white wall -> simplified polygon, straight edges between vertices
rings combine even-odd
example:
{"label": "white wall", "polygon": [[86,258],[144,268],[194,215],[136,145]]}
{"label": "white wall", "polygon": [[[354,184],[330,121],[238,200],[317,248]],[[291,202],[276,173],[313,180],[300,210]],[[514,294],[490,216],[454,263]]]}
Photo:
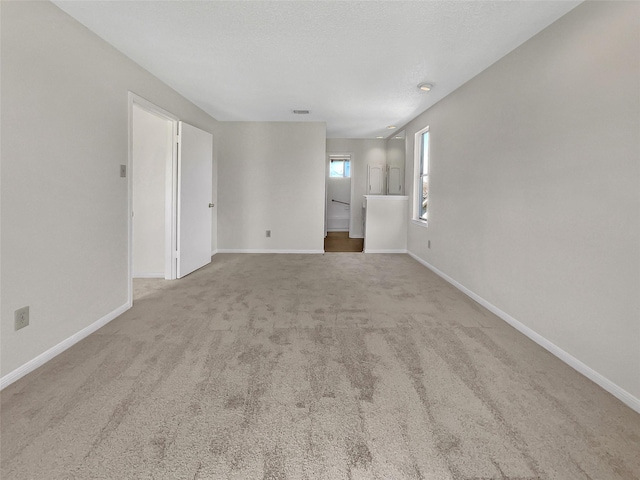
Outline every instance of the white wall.
{"label": "white wall", "polygon": [[[218,149],[219,166],[218,173],[221,180],[219,184],[218,239],[219,250],[247,250],[323,252],[325,195],[325,152],[326,127],[324,123],[310,122],[221,122]],[[272,238],[266,238],[265,230],[271,230]]]}
{"label": "white wall", "polygon": [[[138,66],[49,2],[2,2],[1,30],[2,82],[1,127],[2,131],[1,240],[1,375],[6,375],[85,328],[128,307],[128,208],[127,179],[119,177],[119,165],[128,163],[128,90],[132,91],[199,128],[214,132],[216,121]],[[17,332],[13,329],[13,310],[30,305],[31,325]]]}
{"label": "white wall", "polygon": [[351,153],[351,172],[353,184],[351,202],[350,237],[355,238],[363,238],[363,214],[362,207],[364,199],[363,197],[366,193],[367,169],[367,164],[386,165],[386,144],[384,139],[341,139],[331,138],[326,141],[327,154],[334,154]]}
{"label": "white wall", "polygon": [[407,216],[408,200],[407,196],[391,195],[366,195],[366,214],[364,249],[364,253],[407,253]]}
{"label": "white wall", "polygon": [[165,209],[167,165],[172,165],[173,129],[172,121],[165,119],[134,104],[133,109],[133,158],[131,171],[133,186],[133,277],[147,277],[152,276],[164,278],[165,270]]}
{"label": "white wall", "polygon": [[392,137],[386,140],[386,161],[387,165],[392,166],[399,166],[403,168],[405,167],[405,138],[398,138]]}
{"label": "white wall", "polygon": [[429,124],[431,146],[429,228],[409,224],[408,249],[413,253],[549,341],[633,397],[640,397],[640,2],[585,2],[407,125],[408,147],[407,188],[413,196],[413,134]]}

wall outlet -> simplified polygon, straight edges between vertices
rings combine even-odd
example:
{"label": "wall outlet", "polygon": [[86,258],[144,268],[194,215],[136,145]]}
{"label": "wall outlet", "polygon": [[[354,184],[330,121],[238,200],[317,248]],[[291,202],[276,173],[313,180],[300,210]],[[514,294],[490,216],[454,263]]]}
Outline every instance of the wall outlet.
{"label": "wall outlet", "polygon": [[120,166],[120,177],[125,178],[126,178],[127,172],[127,166],[122,164]]}
{"label": "wall outlet", "polygon": [[266,237],[269,237],[267,238],[271,237],[271,230],[266,230]]}
{"label": "wall outlet", "polygon": [[431,247],[431,242],[432,241],[428,240],[428,249],[432,248]]}
{"label": "wall outlet", "polygon": [[16,331],[29,325],[29,307],[27,306],[14,311],[15,329]]}

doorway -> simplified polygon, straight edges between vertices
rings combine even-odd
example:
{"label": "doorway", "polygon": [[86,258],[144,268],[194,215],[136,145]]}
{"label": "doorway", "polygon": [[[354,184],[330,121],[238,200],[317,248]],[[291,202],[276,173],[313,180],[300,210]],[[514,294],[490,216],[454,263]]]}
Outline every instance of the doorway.
{"label": "doorway", "polygon": [[326,221],[325,252],[349,252],[362,251],[362,239],[352,239],[349,235],[351,220],[352,178],[352,155],[348,153],[341,154],[329,154],[328,161],[326,188]]}
{"label": "doorway", "polygon": [[210,133],[180,121],[177,117],[142,98],[129,92],[129,165],[121,165],[121,175],[128,177],[129,220],[128,225],[129,238],[128,247],[129,303],[133,305],[133,278],[162,279],[173,279],[180,278],[211,262],[212,209],[215,205],[212,197],[213,175],[213,137]]}
{"label": "doorway", "polygon": [[326,207],[327,227],[327,232],[348,232],[350,223],[351,197],[351,154],[333,155],[329,156],[329,161],[327,183],[327,203]]}
{"label": "doorway", "polygon": [[175,278],[172,262],[172,246],[173,196],[171,192],[173,188],[174,138],[174,127],[175,120],[153,108],[136,101],[132,106],[132,159],[129,172],[132,185],[132,277],[137,278],[159,278],[170,279]]}

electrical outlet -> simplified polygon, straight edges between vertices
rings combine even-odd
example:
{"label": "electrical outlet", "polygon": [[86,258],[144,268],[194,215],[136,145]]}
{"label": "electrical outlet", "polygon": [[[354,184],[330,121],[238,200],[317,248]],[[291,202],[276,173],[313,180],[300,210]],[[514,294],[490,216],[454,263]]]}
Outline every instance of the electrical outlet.
{"label": "electrical outlet", "polygon": [[428,240],[428,249],[432,248],[431,247],[431,242],[432,241]]}
{"label": "electrical outlet", "polygon": [[29,325],[29,307],[28,306],[15,310],[14,314],[15,326],[15,331],[25,327]]}
{"label": "electrical outlet", "polygon": [[271,230],[266,230],[266,237],[269,237],[267,238],[271,237]]}
{"label": "electrical outlet", "polygon": [[121,164],[120,167],[120,177],[125,178],[126,178],[127,172],[127,166],[123,164]]}

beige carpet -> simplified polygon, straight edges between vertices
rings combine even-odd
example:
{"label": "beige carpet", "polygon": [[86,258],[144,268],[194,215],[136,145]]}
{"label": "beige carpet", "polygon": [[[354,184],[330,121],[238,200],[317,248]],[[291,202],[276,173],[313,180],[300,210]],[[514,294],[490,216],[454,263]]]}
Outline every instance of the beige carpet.
{"label": "beige carpet", "polygon": [[637,479],[640,475],[640,416],[405,255],[323,254],[319,255],[216,255],[212,264],[180,281],[136,281],[137,300],[134,308],[82,342],[2,392],[1,479],[559,479]]}

